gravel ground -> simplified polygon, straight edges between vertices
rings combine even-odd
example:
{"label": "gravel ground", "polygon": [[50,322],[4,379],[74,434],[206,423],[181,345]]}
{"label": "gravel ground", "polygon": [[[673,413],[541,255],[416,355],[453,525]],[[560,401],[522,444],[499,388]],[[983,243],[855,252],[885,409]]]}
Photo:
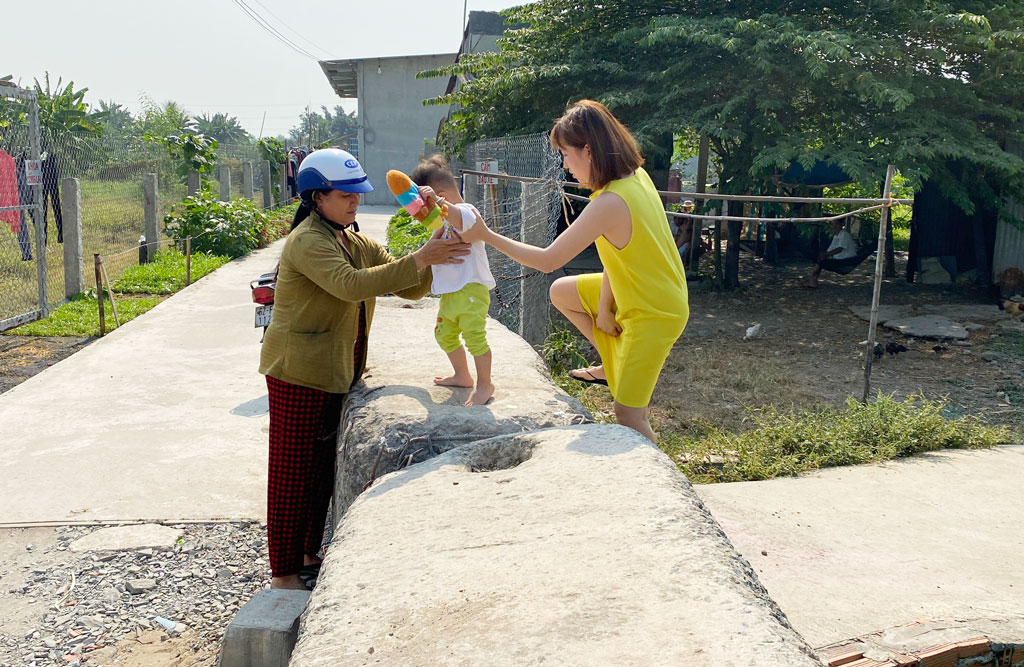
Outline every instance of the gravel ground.
{"label": "gravel ground", "polygon": [[0,606],[6,607],[0,637],[0,666],[110,664],[117,642],[134,638],[143,643],[185,641],[196,654],[215,655],[224,631],[241,605],[269,583],[265,524],[251,523],[172,525],[185,533],[172,550],[141,549],[132,551],[76,553],[69,550],[68,544],[100,527],[67,527],[52,529],[56,537],[46,545],[25,544],[16,556],[0,564]]}

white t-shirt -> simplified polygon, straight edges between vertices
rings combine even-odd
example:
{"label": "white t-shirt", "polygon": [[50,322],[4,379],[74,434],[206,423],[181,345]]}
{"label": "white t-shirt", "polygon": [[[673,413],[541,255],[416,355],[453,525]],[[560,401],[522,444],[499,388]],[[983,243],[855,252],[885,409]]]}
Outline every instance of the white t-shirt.
{"label": "white t-shirt", "polygon": [[[434,265],[433,271],[432,293],[439,295],[458,291],[470,283],[477,283],[493,289],[496,284],[490,270],[486,252],[486,244],[482,241],[476,241],[471,244],[469,255],[462,256],[462,264],[454,264]],[[477,211],[471,204],[465,203],[453,204],[462,212],[463,230],[468,230],[475,224]],[[444,236],[448,237],[451,228],[446,224]]]}
{"label": "white t-shirt", "polygon": [[851,234],[844,229],[839,231],[833,238],[827,252],[840,248],[843,249],[838,253],[829,258],[838,260],[855,257],[857,246]]}

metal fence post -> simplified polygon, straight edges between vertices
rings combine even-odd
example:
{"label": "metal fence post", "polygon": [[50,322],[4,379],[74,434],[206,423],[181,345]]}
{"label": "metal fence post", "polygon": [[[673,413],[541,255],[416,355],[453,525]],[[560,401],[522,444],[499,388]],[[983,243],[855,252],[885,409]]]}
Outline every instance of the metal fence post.
{"label": "metal fence post", "polygon": [[[533,271],[524,267],[521,271],[530,272],[521,282],[520,317],[520,335],[531,345],[541,345],[547,337],[549,326],[548,292],[550,284],[549,277],[545,274]],[[539,184],[522,183],[520,202],[522,226],[522,242],[539,247],[547,247],[552,239],[548,238],[549,214],[548,198],[552,195],[546,186]]]}
{"label": "metal fence post", "polygon": [[231,197],[230,168],[226,165],[221,165],[218,169],[218,176],[220,191],[220,201],[231,201]]}
{"label": "metal fence post", "polygon": [[[46,256],[46,232],[45,225],[36,223],[35,227],[36,235],[36,256],[39,308],[44,318],[49,314],[48,276]],[[30,102],[29,120],[30,130],[30,155],[32,160],[39,160],[41,152],[40,141],[40,126],[38,100],[34,92]],[[40,186],[32,186],[37,187],[35,200],[36,208],[36,220],[43,220],[44,202]]]}
{"label": "metal fence post", "polygon": [[201,180],[200,173],[196,171],[189,171],[187,179],[187,192],[188,196],[193,196],[198,192],[201,186]]}
{"label": "metal fence post", "polygon": [[63,224],[63,243],[65,297],[70,298],[86,290],[86,284],[84,274],[84,263],[82,233],[81,204],[81,191],[79,179],[75,178],[64,178],[62,182],[62,200],[61,204]]}
{"label": "metal fence post", "polygon": [[254,178],[252,162],[246,161],[242,165],[242,196],[247,200],[252,201],[254,196]]}
{"label": "metal fence post", "polygon": [[146,248],[145,258],[147,262],[153,261],[159,248],[160,235],[159,224],[159,200],[158,175],[154,173],[145,173],[143,177],[145,234]]}
{"label": "metal fence post", "polygon": [[271,165],[269,160],[262,160],[263,188],[263,207],[266,209],[273,207]]}

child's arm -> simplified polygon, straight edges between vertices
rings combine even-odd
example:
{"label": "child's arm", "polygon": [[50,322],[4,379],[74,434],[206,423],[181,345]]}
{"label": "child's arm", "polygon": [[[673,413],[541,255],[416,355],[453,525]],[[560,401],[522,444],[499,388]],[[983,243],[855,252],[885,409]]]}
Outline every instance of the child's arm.
{"label": "child's arm", "polygon": [[[461,232],[463,228],[463,220],[462,213],[456,205],[448,204],[448,211],[445,220],[452,227]],[[435,191],[429,186],[419,186],[419,196],[425,201],[434,203],[436,205],[439,199]]]}

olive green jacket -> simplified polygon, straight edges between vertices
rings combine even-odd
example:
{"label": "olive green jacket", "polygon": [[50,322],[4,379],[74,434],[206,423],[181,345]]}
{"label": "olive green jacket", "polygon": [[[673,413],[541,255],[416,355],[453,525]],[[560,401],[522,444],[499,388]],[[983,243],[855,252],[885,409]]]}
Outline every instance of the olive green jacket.
{"label": "olive green jacket", "polygon": [[370,330],[376,296],[391,293],[410,299],[422,298],[428,293],[432,279],[430,267],[418,272],[411,256],[396,260],[378,243],[358,233],[346,231],[352,250],[350,254],[318,214],[314,212],[288,235],[282,254],[276,286],[273,317],[263,342],[259,372],[286,382],[334,393],[347,393],[365,368],[366,349],[357,361],[354,356],[358,327],[360,302],[366,305],[366,335]]}

